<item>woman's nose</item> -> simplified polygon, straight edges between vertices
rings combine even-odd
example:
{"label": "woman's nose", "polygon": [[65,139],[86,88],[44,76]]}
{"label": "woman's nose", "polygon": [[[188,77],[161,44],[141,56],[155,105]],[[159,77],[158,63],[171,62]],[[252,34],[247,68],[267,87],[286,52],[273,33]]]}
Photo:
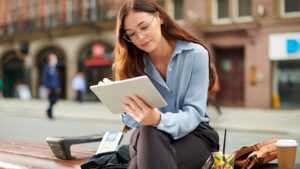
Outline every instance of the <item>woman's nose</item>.
{"label": "woman's nose", "polygon": [[139,40],[143,40],[145,37],[146,36],[139,32],[137,33],[137,37]]}

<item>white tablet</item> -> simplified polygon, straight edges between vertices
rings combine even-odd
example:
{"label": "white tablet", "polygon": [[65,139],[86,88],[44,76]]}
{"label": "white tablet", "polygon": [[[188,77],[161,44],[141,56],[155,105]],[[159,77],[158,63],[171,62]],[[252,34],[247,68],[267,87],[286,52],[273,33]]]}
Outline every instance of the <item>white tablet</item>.
{"label": "white tablet", "polygon": [[164,99],[156,89],[148,77],[144,75],[145,76],[141,76],[124,80],[112,82],[113,83],[90,86],[90,88],[95,94],[108,108],[111,112],[115,114],[125,112],[124,108],[121,105],[122,101],[126,103],[125,96],[131,96],[134,94],[138,96],[144,100],[148,105],[154,108],[158,108],[167,106],[167,102]]}

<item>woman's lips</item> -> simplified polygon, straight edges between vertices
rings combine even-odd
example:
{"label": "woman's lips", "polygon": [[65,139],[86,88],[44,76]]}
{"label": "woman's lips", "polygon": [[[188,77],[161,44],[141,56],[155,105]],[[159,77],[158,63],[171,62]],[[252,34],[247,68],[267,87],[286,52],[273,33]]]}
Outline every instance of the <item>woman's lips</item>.
{"label": "woman's lips", "polygon": [[149,45],[151,41],[148,41],[144,43],[143,42],[142,46],[145,47]]}

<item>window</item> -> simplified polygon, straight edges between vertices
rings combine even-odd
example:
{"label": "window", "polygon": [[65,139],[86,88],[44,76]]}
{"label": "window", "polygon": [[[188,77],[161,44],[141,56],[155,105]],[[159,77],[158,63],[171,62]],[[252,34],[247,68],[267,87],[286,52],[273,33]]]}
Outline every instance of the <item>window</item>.
{"label": "window", "polygon": [[50,0],[47,0],[45,4],[45,19],[46,17],[45,22],[45,26],[47,27],[51,27],[54,19],[53,15],[54,17],[54,15],[52,3],[54,1]]}
{"label": "window", "polygon": [[97,19],[97,4],[96,0],[88,0],[87,3],[88,3],[87,7],[87,11],[88,19],[94,21]]}
{"label": "window", "polygon": [[165,4],[164,0],[155,0],[158,5],[159,3],[160,7],[165,8]]}
{"label": "window", "polygon": [[8,19],[9,25],[9,29],[7,30],[11,33],[12,33],[17,29],[17,25],[19,21],[20,17],[19,6],[20,8],[20,0],[9,0],[9,6],[8,4],[9,10]]}
{"label": "window", "polygon": [[27,27],[30,29],[34,29],[37,24],[36,19],[38,16],[38,9],[39,1],[37,0],[28,0],[27,3],[27,18],[26,23],[27,21]]}
{"label": "window", "polygon": [[60,1],[59,0],[55,0],[54,3],[54,13],[52,22],[53,26],[57,26],[59,22],[59,15]]}
{"label": "window", "polygon": [[28,17],[30,20],[33,19],[37,18],[38,14],[37,16],[38,8],[38,4],[39,6],[38,2],[40,1],[36,0],[28,0],[27,3],[27,9]]}
{"label": "window", "polygon": [[238,17],[252,16],[251,15],[251,0],[237,0],[238,13]]}
{"label": "window", "polygon": [[72,17],[73,11],[73,0],[67,0],[66,11],[67,23],[71,24],[73,19],[73,15]]}
{"label": "window", "polygon": [[234,20],[239,22],[246,21],[252,21],[253,17],[252,19],[251,5],[252,7],[251,2],[251,0],[235,0],[234,7],[235,7]]}
{"label": "window", "polygon": [[182,20],[183,18],[183,0],[174,0],[174,18],[177,20]]}
{"label": "window", "polygon": [[296,16],[300,16],[300,1],[298,0],[281,0],[282,14],[282,16],[291,17]]}
{"label": "window", "polygon": [[217,17],[218,19],[229,18],[229,0],[217,0]]}
{"label": "window", "polygon": [[212,17],[213,23],[218,24],[228,24],[234,22],[248,22],[253,20],[252,15],[252,0],[213,0],[213,11],[212,9],[213,14]]}
{"label": "window", "polygon": [[213,0],[213,11],[212,9],[213,15],[213,22],[217,24],[231,23],[229,12],[229,4],[230,6],[229,0]]}

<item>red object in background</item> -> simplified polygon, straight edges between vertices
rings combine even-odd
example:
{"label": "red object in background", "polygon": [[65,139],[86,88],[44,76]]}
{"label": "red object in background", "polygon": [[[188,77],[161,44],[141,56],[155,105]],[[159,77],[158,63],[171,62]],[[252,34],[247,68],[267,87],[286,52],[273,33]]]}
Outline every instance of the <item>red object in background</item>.
{"label": "red object in background", "polygon": [[96,43],[94,43],[91,50],[92,50],[92,55],[95,59],[99,59],[103,57],[104,56],[106,51],[105,48],[105,47],[102,43],[98,42]]}
{"label": "red object in background", "polygon": [[112,64],[112,60],[110,59],[91,59],[87,60],[84,60],[84,66],[103,66],[110,65]]}
{"label": "red object in background", "polygon": [[104,54],[105,56],[106,49],[105,51],[105,47],[102,43],[98,42],[96,43],[94,43],[92,47],[91,51],[93,58],[94,59],[87,59],[83,61],[84,65],[85,66],[89,67],[90,66],[103,66],[110,65],[112,64],[112,60],[110,59],[103,59]]}

